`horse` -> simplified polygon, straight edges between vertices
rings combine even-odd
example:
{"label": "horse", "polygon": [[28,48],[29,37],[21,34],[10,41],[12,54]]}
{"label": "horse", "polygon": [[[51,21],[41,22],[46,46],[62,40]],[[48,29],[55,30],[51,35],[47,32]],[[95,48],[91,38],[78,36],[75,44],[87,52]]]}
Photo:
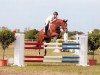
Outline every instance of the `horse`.
{"label": "horse", "polygon": [[[47,31],[47,35],[46,35],[44,30],[46,30],[44,28],[39,31],[38,38],[38,43],[41,43],[45,41],[47,43],[49,43],[53,37],[54,38],[57,40],[59,37],[60,39],[61,33],[60,35],[61,31],[60,28],[62,28],[64,33],[66,33],[68,31],[67,28],[67,21],[69,20],[56,19],[55,21],[51,23],[49,30]],[[45,50],[45,52],[44,56],[46,56],[47,52],[46,48]],[[40,48],[39,50],[39,56],[40,54]],[[38,47],[40,47],[39,45]],[[47,47],[46,45],[45,47]]]}

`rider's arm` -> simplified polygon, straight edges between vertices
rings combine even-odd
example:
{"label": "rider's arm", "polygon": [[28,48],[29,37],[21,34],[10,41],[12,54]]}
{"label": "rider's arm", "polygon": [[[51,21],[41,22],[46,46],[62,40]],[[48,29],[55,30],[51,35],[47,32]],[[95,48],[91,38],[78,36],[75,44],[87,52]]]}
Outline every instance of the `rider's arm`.
{"label": "rider's arm", "polygon": [[57,20],[57,18],[53,18],[53,16],[50,22],[51,23]]}

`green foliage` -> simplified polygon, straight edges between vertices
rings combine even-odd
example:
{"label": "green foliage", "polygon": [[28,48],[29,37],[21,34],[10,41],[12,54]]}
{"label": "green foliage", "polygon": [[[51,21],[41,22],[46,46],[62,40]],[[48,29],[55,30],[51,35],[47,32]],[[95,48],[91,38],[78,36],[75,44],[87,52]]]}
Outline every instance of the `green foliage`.
{"label": "green foliage", "polygon": [[34,29],[32,30],[28,30],[30,31],[25,32],[25,38],[28,39],[36,39],[38,36],[38,30]]}
{"label": "green foliage", "polygon": [[0,33],[0,42],[3,50],[4,50],[3,54],[3,58],[4,60],[5,49],[8,48],[11,43],[15,41],[15,38],[14,33],[7,29],[3,30],[1,30]]}
{"label": "green foliage", "polygon": [[[93,58],[94,60],[94,51],[98,49],[100,46],[100,30],[98,29],[93,29],[95,30],[90,33],[88,33],[88,43],[89,47],[88,45],[89,49],[89,54],[90,52],[93,56],[92,60]],[[91,51],[92,51],[92,52],[91,53]]]}
{"label": "green foliage", "polygon": [[3,49],[6,49],[11,43],[15,41],[15,38],[14,33],[9,30],[3,30],[1,31],[0,32],[0,42],[2,46]]}
{"label": "green foliage", "polygon": [[89,36],[88,39],[89,50],[95,50],[99,48],[100,46],[100,30],[98,29],[93,30],[95,31],[91,31],[93,32],[88,35]]}

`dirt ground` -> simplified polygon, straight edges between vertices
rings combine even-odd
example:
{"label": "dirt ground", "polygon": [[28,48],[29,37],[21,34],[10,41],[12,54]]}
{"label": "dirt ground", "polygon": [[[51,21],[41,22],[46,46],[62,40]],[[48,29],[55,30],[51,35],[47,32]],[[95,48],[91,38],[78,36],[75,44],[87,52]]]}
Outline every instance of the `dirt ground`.
{"label": "dirt ground", "polygon": [[41,71],[37,72],[39,71],[29,72],[27,71],[23,72],[13,71],[15,70],[10,70],[0,69],[0,75],[80,75],[77,73],[65,73],[61,72],[63,73],[59,72],[52,72],[42,71],[44,72]]}

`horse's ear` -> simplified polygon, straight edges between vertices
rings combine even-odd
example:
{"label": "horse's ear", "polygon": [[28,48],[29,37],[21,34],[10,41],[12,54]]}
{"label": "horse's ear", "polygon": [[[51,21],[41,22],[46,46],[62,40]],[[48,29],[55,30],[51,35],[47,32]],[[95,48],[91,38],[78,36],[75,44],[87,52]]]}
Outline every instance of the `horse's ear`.
{"label": "horse's ear", "polygon": [[63,22],[67,22],[69,20],[64,19]]}

